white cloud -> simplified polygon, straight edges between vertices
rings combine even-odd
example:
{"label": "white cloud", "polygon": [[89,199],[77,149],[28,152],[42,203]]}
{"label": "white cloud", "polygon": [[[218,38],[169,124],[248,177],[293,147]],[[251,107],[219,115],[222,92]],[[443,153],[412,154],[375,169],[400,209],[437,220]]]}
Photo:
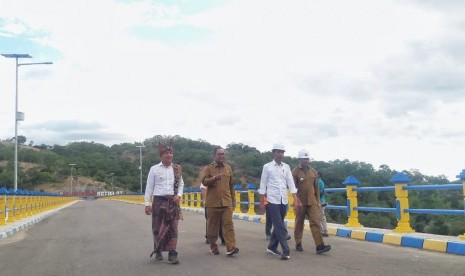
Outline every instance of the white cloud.
{"label": "white cloud", "polygon": [[[462,152],[465,129],[457,119],[463,117],[463,38],[463,6],[434,1],[425,2],[371,1],[287,1],[284,8],[280,2],[240,0],[208,5],[203,2],[194,9],[186,2],[163,4],[150,1],[53,1],[29,2],[24,10],[25,1],[0,1],[0,38],[17,36],[19,44],[25,41],[42,46],[30,53],[38,60],[54,60],[53,66],[20,67],[20,110],[26,113],[26,121],[21,124],[20,133],[37,142],[66,144],[71,139],[87,139],[108,144],[142,140],[157,134],[180,135],[225,146],[232,142],[241,142],[265,151],[277,140],[285,143],[291,156],[305,146],[320,160],[345,159],[364,161],[376,165],[387,164],[396,169],[419,168],[423,173],[455,175],[462,169],[457,154]],[[14,114],[14,63],[2,58],[0,64],[2,91],[0,101],[1,137],[12,137]],[[61,134],[51,127],[50,122],[64,122]],[[66,126],[80,126],[79,131],[67,130]]]}

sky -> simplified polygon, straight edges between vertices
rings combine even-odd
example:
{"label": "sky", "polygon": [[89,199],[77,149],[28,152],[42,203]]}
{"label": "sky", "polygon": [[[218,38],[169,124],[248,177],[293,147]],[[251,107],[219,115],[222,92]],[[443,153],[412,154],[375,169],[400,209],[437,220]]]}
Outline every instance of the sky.
{"label": "sky", "polygon": [[[296,157],[300,149],[306,148],[315,161],[347,160],[371,163],[376,168],[384,164],[395,170],[416,170],[431,176],[444,175],[452,181],[465,167],[465,71],[465,2],[449,0],[333,0],[327,1],[305,0],[168,0],[164,1],[144,0],[44,0],[40,1],[0,0],[0,54],[30,54],[32,59],[19,59],[20,63],[52,61],[53,65],[23,65],[18,68],[18,110],[25,113],[25,120],[19,123],[18,133],[36,144],[61,145],[79,141],[92,141],[108,145],[139,142],[157,135],[177,135],[195,140],[199,139],[225,147],[231,143],[242,143],[268,152],[275,142],[284,143],[287,156]],[[0,139],[14,138],[15,88],[15,59],[0,57]]]}

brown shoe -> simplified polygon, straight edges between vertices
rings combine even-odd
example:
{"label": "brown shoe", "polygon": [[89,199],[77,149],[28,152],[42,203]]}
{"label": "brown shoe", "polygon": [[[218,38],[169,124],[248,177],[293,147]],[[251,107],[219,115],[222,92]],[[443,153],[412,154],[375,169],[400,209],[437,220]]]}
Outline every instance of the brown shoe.
{"label": "brown shoe", "polygon": [[168,262],[171,264],[179,264],[179,261],[176,255],[169,255],[168,258]]}
{"label": "brown shoe", "polygon": [[220,254],[218,248],[218,246],[216,245],[212,245],[210,251],[211,254],[216,255]]}

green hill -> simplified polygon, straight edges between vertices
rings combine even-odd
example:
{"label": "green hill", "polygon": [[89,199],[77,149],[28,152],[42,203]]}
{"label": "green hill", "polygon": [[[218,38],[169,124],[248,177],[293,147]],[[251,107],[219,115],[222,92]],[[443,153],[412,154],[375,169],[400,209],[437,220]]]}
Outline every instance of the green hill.
{"label": "green hill", "polygon": [[[71,186],[70,169],[69,163],[76,164],[73,171],[73,191],[91,191],[112,190],[140,192],[139,149],[136,143],[125,143],[109,146],[92,142],[74,142],[64,146],[58,145],[50,146],[42,145],[33,147],[21,145],[18,156],[19,166],[18,189],[60,192],[69,192]],[[361,182],[361,186],[391,186],[390,180],[396,172],[385,164],[376,169],[370,164],[364,162],[344,160],[334,160],[329,162],[312,161],[311,166],[322,172],[327,188],[342,188],[341,184],[347,176],[353,175]],[[186,187],[198,187],[198,177],[201,169],[212,161],[215,145],[201,140],[195,140],[174,136],[174,162],[183,165],[183,176]],[[258,186],[263,165],[272,159],[271,152],[260,152],[256,148],[241,144],[232,143],[226,147],[228,161],[234,169],[234,183],[244,185],[253,183]],[[463,196],[459,190],[453,191],[430,191],[410,193],[410,208],[463,209]],[[440,234],[462,235],[465,224],[463,217],[451,216],[412,215],[412,226],[416,231]],[[14,145],[10,142],[0,142],[0,187],[13,188],[14,158]],[[156,147],[159,141],[166,141],[166,136],[157,135],[144,141],[143,156],[143,189],[150,166],[160,162]],[[395,208],[395,194],[386,192],[359,193],[359,206],[367,206]],[[390,213],[384,214],[360,212],[360,222],[368,227],[394,228],[396,224],[396,216]],[[426,176],[417,171],[404,171],[412,180],[411,185],[428,184],[445,184],[449,182],[445,176]],[[328,202],[333,205],[346,205],[345,193],[327,194]],[[328,211],[328,221],[332,222],[345,223],[347,219],[345,212],[337,211]],[[298,159],[286,157],[284,161],[294,168],[298,163]],[[113,173],[113,188],[111,184],[112,178],[109,173]]]}

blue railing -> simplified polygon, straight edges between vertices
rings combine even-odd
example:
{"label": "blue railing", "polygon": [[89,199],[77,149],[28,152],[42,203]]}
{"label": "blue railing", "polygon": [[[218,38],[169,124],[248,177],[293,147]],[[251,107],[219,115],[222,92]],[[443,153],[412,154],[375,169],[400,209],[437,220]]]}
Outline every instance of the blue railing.
{"label": "blue railing", "polygon": [[[327,188],[324,192],[331,193],[347,193],[347,203],[345,206],[329,205],[326,208],[330,210],[345,210],[349,218],[349,222],[345,226],[358,227],[362,226],[358,220],[358,211],[367,212],[376,212],[395,213],[398,221],[398,225],[394,231],[401,232],[414,232],[410,225],[410,221],[409,214],[455,215],[460,215],[465,217],[465,199],[464,202],[464,209],[457,210],[451,209],[417,209],[409,207],[408,195],[408,191],[430,191],[453,190],[462,190],[465,198],[465,169],[457,177],[464,183],[460,184],[440,184],[418,185],[407,186],[411,180],[404,173],[398,173],[390,180],[395,186],[371,187],[357,187],[360,183],[355,177],[351,176],[347,177],[343,183],[347,188]],[[358,206],[357,193],[360,192],[390,192],[395,191],[396,199],[395,208],[368,207]],[[465,235],[460,235],[460,238],[465,239]]]}
{"label": "blue railing", "polygon": [[[397,220],[397,225],[394,232],[414,232],[410,224],[410,214],[454,215],[460,215],[465,216],[465,207],[459,210],[437,209],[420,209],[410,208],[408,195],[409,191],[426,191],[431,190],[435,191],[446,190],[465,190],[465,169],[457,177],[464,183],[460,184],[441,184],[417,185],[407,186],[411,181],[408,176],[402,173],[395,174],[390,181],[394,186],[370,187],[359,187],[360,183],[354,176],[348,176],[342,183],[346,188],[326,188],[325,193],[346,193],[346,205],[327,205],[325,209],[345,211],[349,220],[345,225],[351,227],[362,227],[358,219],[358,212],[395,213]],[[257,192],[257,187],[253,184],[248,184],[246,189],[242,189],[240,184],[235,185],[236,213],[243,213],[244,209],[247,209],[247,213],[251,215],[257,214],[256,207],[260,203],[254,199]],[[393,208],[389,208],[372,206],[358,206],[358,193],[375,192],[393,192],[394,190],[396,199]],[[193,189],[186,189],[183,202],[183,206],[188,207],[197,207],[201,205],[200,195],[194,195],[200,191]],[[286,218],[291,219],[296,218],[291,207]],[[290,204],[292,204],[292,197],[289,197]],[[461,235],[460,238],[465,239],[465,235]]]}

